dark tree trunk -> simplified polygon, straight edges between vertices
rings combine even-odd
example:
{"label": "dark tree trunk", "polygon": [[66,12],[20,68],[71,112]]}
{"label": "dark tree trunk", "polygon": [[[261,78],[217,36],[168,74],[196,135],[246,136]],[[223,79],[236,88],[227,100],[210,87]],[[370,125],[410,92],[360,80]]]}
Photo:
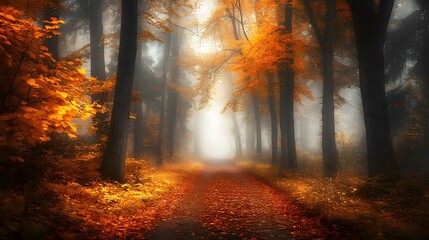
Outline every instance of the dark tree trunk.
{"label": "dark tree trunk", "polygon": [[323,65],[323,96],[322,119],[322,146],[325,176],[331,177],[336,174],[339,166],[338,155],[335,136],[335,114],[334,91],[334,85],[333,54],[334,52],[333,47],[333,43],[336,14],[336,0],[326,0],[327,10],[324,37],[322,45]]}
{"label": "dark tree trunk", "polygon": [[272,166],[275,166],[277,163],[278,140],[278,132],[277,113],[275,104],[274,81],[274,77],[271,73],[268,77],[268,102],[270,115],[271,125],[271,144],[272,154],[271,158],[272,162]]}
{"label": "dark tree trunk", "polygon": [[257,93],[252,93],[253,107],[254,116],[255,120],[256,146],[256,153],[255,151],[256,156],[256,160],[261,160],[262,154],[262,138],[261,119],[261,115],[259,107],[260,107],[259,98],[257,95]]}
{"label": "dark tree trunk", "polygon": [[239,126],[237,120],[237,118],[235,112],[232,112],[233,129],[234,133],[235,143],[236,153],[235,158],[237,159],[241,159],[242,157],[242,149],[241,136]]}
{"label": "dark tree trunk", "polygon": [[[283,170],[287,169],[294,170],[297,168],[297,159],[295,142],[294,121],[294,71],[292,66],[294,62],[293,57],[288,59],[283,68],[279,71],[280,91],[280,118],[281,140],[281,154],[280,169]],[[292,33],[292,15],[291,0],[288,0],[285,6],[285,20],[283,24],[288,34]],[[292,46],[288,46],[290,53],[292,55]]]}
{"label": "dark tree trunk", "polygon": [[[89,18],[90,34],[91,72],[91,76],[96,78],[102,81],[106,80],[105,66],[105,62],[104,45],[101,41],[103,34],[103,22],[102,18],[103,8],[103,1],[99,0],[95,0],[93,1],[89,1]],[[103,135],[107,135],[109,130],[108,121],[108,114],[98,112],[93,119],[94,124],[96,129],[96,137],[99,141]],[[106,105],[107,101],[107,93],[101,93],[99,94],[94,94],[92,97],[92,102],[97,102],[102,105]]]}
{"label": "dark tree trunk", "polygon": [[[54,0],[48,4],[44,12],[44,20],[51,20],[51,17],[59,18],[59,4],[58,0]],[[45,40],[45,44],[47,48],[48,48],[54,59],[58,60],[59,58],[59,38],[58,36],[54,36],[50,38]]]}
{"label": "dark tree trunk", "polygon": [[104,152],[100,169],[102,178],[120,182],[124,182],[125,168],[125,163],[129,123],[129,119],[131,103],[131,95],[132,91],[135,65],[137,45],[137,0],[122,0],[120,42],[119,51],[117,77],[115,89],[113,106],[107,145]]}
{"label": "dark tree trunk", "polygon": [[333,43],[335,26],[336,12],[336,0],[326,0],[326,8],[325,29],[323,34],[318,25],[316,17],[310,4],[309,0],[303,0],[304,6],[310,19],[310,23],[313,29],[320,46],[322,54],[323,76],[323,96],[322,119],[322,145],[324,168],[325,176],[331,177],[337,173],[339,164],[335,136],[335,114],[334,91],[334,75],[333,64],[334,56]]}
{"label": "dark tree trunk", "polygon": [[[174,154],[175,134],[177,122],[177,113],[179,97],[179,94],[176,89],[171,87],[168,88],[167,107],[167,133],[168,153],[170,160]],[[172,39],[171,48],[171,64],[172,70],[170,76],[170,81],[173,86],[180,84],[179,77],[180,73],[178,64],[177,64],[179,57],[179,53],[181,42],[181,35],[179,30],[176,30]]]}
{"label": "dark tree trunk", "polygon": [[397,165],[394,156],[387,109],[387,102],[385,88],[384,44],[388,25],[393,7],[394,0],[389,0],[381,1],[377,8],[374,0],[349,0],[353,18],[359,64],[360,80],[360,84],[363,107],[367,146],[368,174],[372,176],[379,174],[389,174],[397,172]]}

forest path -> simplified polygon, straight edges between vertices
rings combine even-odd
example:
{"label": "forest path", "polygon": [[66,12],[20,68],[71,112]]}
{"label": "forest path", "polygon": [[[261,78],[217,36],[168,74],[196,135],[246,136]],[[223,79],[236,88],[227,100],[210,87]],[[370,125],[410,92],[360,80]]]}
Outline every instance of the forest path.
{"label": "forest path", "polygon": [[330,234],[326,235],[327,230],[322,225],[318,219],[308,218],[284,194],[277,191],[249,174],[242,172],[239,168],[232,165],[209,165],[203,170],[202,174],[194,178],[195,183],[189,193],[184,195],[171,217],[158,225],[153,231],[145,236],[149,239],[277,239],[331,239],[335,237]]}

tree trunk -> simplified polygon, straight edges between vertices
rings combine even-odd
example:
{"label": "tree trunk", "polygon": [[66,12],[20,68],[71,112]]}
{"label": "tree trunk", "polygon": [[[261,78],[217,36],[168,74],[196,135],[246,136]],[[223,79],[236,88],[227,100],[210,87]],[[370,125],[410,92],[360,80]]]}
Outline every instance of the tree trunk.
{"label": "tree trunk", "polygon": [[232,112],[232,117],[234,133],[235,140],[236,154],[235,158],[237,159],[241,159],[242,157],[242,149],[241,136],[239,126],[237,120],[237,118],[235,112]]}
{"label": "tree trunk", "polygon": [[322,145],[324,168],[325,176],[331,177],[336,174],[339,166],[335,135],[335,114],[334,91],[334,87],[333,50],[333,42],[335,25],[336,11],[336,0],[326,0],[327,13],[326,16],[324,37],[321,45],[323,58],[323,96],[322,119]]}
{"label": "tree trunk", "polygon": [[370,177],[379,174],[391,174],[397,172],[397,165],[394,158],[392,141],[388,117],[385,87],[384,44],[388,25],[393,7],[394,1],[392,0],[381,1],[377,8],[375,3],[371,0],[349,0],[353,18],[357,49],[360,77],[360,84],[363,107],[367,146],[368,173]]}
{"label": "tree trunk", "polygon": [[255,137],[256,129],[255,120],[254,116],[255,116],[251,97],[249,94],[246,98],[247,119],[246,126],[246,153],[248,158],[252,159],[255,157],[254,154],[256,151],[256,144],[255,146],[256,141]]}
{"label": "tree trunk", "polygon": [[271,139],[272,159],[272,166],[275,166],[277,163],[278,140],[278,130],[277,115],[275,103],[274,82],[274,77],[271,73],[268,77],[268,102],[270,115],[271,125]]}
{"label": "tree trunk", "polygon": [[200,116],[199,112],[195,111],[195,117],[194,142],[194,155],[198,158],[202,157],[201,156],[201,147],[200,143],[201,139],[200,132]]}
{"label": "tree trunk", "polygon": [[[175,136],[177,116],[177,112],[179,97],[177,90],[172,87],[168,88],[167,107],[167,134],[168,152],[170,160],[173,157],[174,153]],[[171,48],[171,66],[172,70],[170,76],[170,80],[172,85],[176,86],[180,83],[179,79],[180,71],[179,67],[177,63],[179,58],[179,53],[181,42],[181,35],[179,31],[180,30],[176,30],[172,39]]]}
{"label": "tree trunk", "polygon": [[120,43],[119,50],[117,77],[115,89],[113,106],[107,145],[104,152],[100,169],[102,178],[120,182],[124,182],[125,168],[125,163],[129,123],[129,119],[131,103],[131,97],[135,65],[137,45],[137,0],[122,0],[121,21]]}
{"label": "tree trunk", "polygon": [[[163,140],[164,136],[165,114],[166,93],[169,64],[169,63],[171,48],[171,32],[168,32],[166,35],[165,45],[163,57],[163,67],[162,80],[161,99],[161,103],[159,117],[160,120],[158,132],[159,133],[158,140],[158,144],[156,164],[160,167],[163,163]],[[170,29],[172,27],[170,23],[169,25]],[[172,3],[171,1],[170,4]]]}
{"label": "tree trunk", "polygon": [[[103,22],[102,18],[103,8],[103,1],[99,0],[95,0],[93,1],[89,1],[89,15],[90,37],[90,49],[91,57],[90,61],[91,65],[91,76],[98,79],[102,81],[106,80],[105,66],[105,62],[104,45],[101,41],[103,34]],[[108,113],[103,113],[97,112],[93,119],[94,125],[96,129],[96,137],[99,141],[103,135],[107,135],[109,130],[108,121]],[[97,102],[102,105],[106,105],[107,101],[107,93],[101,93],[99,94],[95,94],[91,97],[93,102]]]}
{"label": "tree trunk", "polygon": [[[286,61],[284,68],[279,71],[280,91],[280,117],[281,139],[281,154],[280,169],[284,170],[287,168],[291,170],[296,170],[297,166],[297,162],[294,127],[294,74],[293,65],[294,61],[293,56]],[[288,34],[292,34],[292,15],[291,0],[289,0],[285,6],[285,20],[283,24]],[[288,47],[289,54],[293,55],[292,45]]]}
{"label": "tree trunk", "polygon": [[326,0],[326,8],[325,29],[323,34],[318,25],[316,17],[309,0],[303,0],[303,3],[309,17],[310,22],[319,44],[322,52],[323,78],[323,96],[322,119],[322,145],[324,168],[325,176],[331,177],[337,173],[339,164],[335,136],[335,113],[334,90],[334,76],[333,61],[334,59],[333,42],[335,26],[336,12],[336,0]]}
{"label": "tree trunk", "polygon": [[144,120],[143,115],[143,106],[142,101],[138,101],[140,102],[134,104],[134,111],[136,115],[134,131],[134,142],[133,157],[137,159],[139,159],[143,157],[144,151],[144,139],[143,130],[144,132],[143,125]]}
{"label": "tree trunk", "polygon": [[134,103],[133,104],[133,111],[136,115],[136,119],[134,121],[134,135],[133,141],[134,139],[133,150],[133,158],[139,159],[143,157],[144,151],[144,133],[143,124],[144,126],[143,109],[143,83],[144,79],[143,78],[144,73],[143,68],[142,44],[138,39],[137,50],[137,55],[136,60],[134,77],[133,86],[133,90],[139,93],[138,95],[139,101]]}
{"label": "tree trunk", "polygon": [[261,160],[262,154],[262,137],[261,120],[261,116],[259,107],[260,103],[259,102],[259,98],[257,95],[257,93],[252,93],[253,107],[254,114],[255,120],[256,141],[256,160]]}

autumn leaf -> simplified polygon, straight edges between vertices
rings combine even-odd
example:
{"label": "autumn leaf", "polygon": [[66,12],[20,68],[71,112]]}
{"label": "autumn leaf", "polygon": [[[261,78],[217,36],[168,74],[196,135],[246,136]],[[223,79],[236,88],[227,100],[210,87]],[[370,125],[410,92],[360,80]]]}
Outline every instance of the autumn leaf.
{"label": "autumn leaf", "polygon": [[63,98],[67,98],[68,94],[64,92],[58,91],[56,91],[57,94]]}

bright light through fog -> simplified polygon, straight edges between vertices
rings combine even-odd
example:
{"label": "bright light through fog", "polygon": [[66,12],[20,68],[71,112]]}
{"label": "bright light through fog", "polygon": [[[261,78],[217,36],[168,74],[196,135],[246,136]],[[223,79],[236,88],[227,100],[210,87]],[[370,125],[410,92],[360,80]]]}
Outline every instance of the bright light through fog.
{"label": "bright light through fog", "polygon": [[[222,161],[231,159],[234,155],[234,139],[231,132],[232,124],[228,114],[220,114],[223,106],[229,97],[225,93],[224,89],[218,83],[216,87],[215,95],[209,105],[201,111],[197,113],[199,116],[197,121],[199,121],[198,128],[197,130],[201,136],[198,140],[200,143],[200,148],[203,159],[210,160]],[[221,47],[219,42],[196,35],[192,35],[190,38],[190,45],[193,51],[197,54],[203,55],[212,54],[221,51]],[[202,26],[207,20],[215,8],[215,1],[203,0],[205,1],[199,1],[199,4],[196,10],[196,19]]]}
{"label": "bright light through fog", "polygon": [[190,44],[193,50],[198,54],[208,54],[217,52],[221,50],[218,43],[215,42],[208,39],[202,38],[195,35],[193,35],[190,40]]}
{"label": "bright light through fog", "polygon": [[234,154],[233,144],[234,140],[231,134],[231,129],[230,122],[227,121],[226,115],[220,115],[220,109],[216,107],[209,107],[208,109],[203,111],[201,120],[200,131],[202,136],[201,141],[201,149],[202,157],[208,160],[227,160],[232,158]]}
{"label": "bright light through fog", "polygon": [[207,1],[200,1],[196,10],[196,16],[199,22],[204,22],[209,18],[213,11],[215,7],[214,1],[209,1],[205,0]]}

